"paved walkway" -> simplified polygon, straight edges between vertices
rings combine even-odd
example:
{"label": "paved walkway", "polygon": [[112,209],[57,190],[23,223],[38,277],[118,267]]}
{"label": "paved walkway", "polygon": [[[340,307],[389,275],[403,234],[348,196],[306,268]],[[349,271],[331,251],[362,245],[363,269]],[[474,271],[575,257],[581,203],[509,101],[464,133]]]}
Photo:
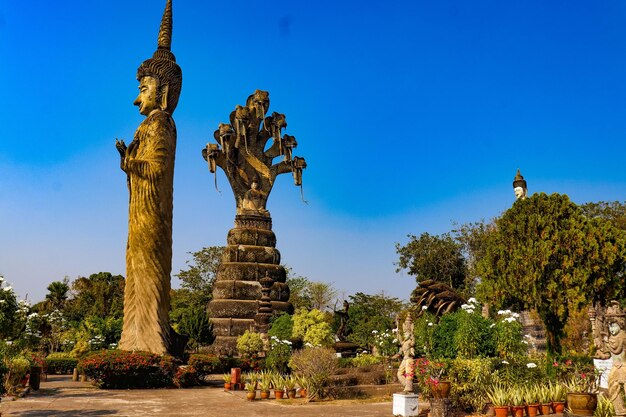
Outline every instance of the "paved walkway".
{"label": "paved walkway", "polygon": [[372,417],[392,416],[392,402],[335,401],[327,403],[304,403],[304,400],[257,400],[253,402],[245,400],[245,391],[228,392],[216,387],[199,387],[188,389],[122,390],[98,390],[88,383],[72,382],[71,377],[50,375],[47,382],[42,382],[40,390],[29,393],[26,397],[13,401],[1,401],[0,408],[2,417],[16,416],[29,417],[95,417],[100,416],[157,417],[217,417],[226,416],[249,417],[265,416],[278,417],[296,416],[309,417],[340,417],[349,416]]}

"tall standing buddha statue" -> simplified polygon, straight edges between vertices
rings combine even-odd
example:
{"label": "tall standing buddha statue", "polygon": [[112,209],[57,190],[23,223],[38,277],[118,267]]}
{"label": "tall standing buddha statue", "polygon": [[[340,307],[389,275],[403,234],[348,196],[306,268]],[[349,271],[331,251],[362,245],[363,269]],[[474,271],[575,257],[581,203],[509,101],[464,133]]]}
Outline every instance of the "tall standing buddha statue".
{"label": "tall standing buddha statue", "polygon": [[116,147],[120,154],[121,169],[126,173],[129,193],[128,239],[126,253],[126,281],[124,299],[124,320],[119,349],[131,351],[147,351],[159,354],[176,353],[179,337],[169,326],[170,292],[170,282],[172,247],[173,180],[176,143],[176,128],[172,115],[176,107],[182,86],[182,73],[171,50],[172,24],[172,0],[167,0],[158,35],[158,48],[151,58],[143,62],[138,68],[139,94],[134,103],[145,118],[136,131],[132,141],[127,147],[124,141],[116,141]]}

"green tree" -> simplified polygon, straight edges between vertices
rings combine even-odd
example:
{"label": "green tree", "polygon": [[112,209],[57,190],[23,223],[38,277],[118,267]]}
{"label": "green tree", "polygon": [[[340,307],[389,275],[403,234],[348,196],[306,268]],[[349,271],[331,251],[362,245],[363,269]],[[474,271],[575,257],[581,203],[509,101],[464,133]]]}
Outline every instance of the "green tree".
{"label": "green tree", "polygon": [[18,325],[20,308],[17,298],[13,289],[9,286],[5,284],[3,276],[0,275],[0,339],[11,339],[16,333]]}
{"label": "green tree", "polygon": [[403,246],[396,242],[396,251],[399,256],[396,272],[407,269],[409,274],[415,276],[418,284],[422,281],[430,279],[445,283],[456,289],[464,289],[467,272],[467,267],[462,245],[455,240],[448,232],[439,236],[426,233],[421,234],[419,238],[414,235],[408,235],[410,241]]}
{"label": "green tree", "polygon": [[293,326],[292,333],[293,337],[301,339],[306,345],[317,346],[328,346],[332,343],[333,339],[332,333],[330,325],[327,321],[326,315],[321,311],[316,309],[308,310],[304,309],[300,309],[293,315]]}
{"label": "green tree", "polygon": [[508,307],[518,310],[535,309],[545,325],[549,354],[560,354],[564,327],[570,312],[579,310],[582,306],[595,301],[612,299],[623,295],[623,279],[626,262],[626,234],[605,219],[585,216],[584,212],[565,195],[540,193],[523,200],[519,200],[496,221],[496,231],[488,235],[484,257],[478,265],[482,280],[478,288],[479,297],[498,308]]}
{"label": "green tree", "polygon": [[63,281],[55,281],[49,284],[47,288],[48,292],[45,297],[45,307],[47,311],[59,310],[63,309],[68,298],[70,288],[69,284],[69,280],[66,276]]}
{"label": "green tree", "polygon": [[601,218],[609,221],[616,227],[623,230],[626,230],[626,204],[617,201],[609,202],[599,201],[601,202],[592,202],[586,203],[580,206],[584,214],[589,218]]}
{"label": "green tree", "polygon": [[300,276],[292,276],[291,269],[285,266],[287,273],[286,283],[290,290],[289,302],[293,305],[295,311],[301,308],[312,309],[312,302],[309,290],[309,287],[311,283],[306,277]]}
{"label": "green tree", "polygon": [[335,300],[337,295],[337,291],[331,283],[316,281],[310,283],[308,287],[308,294],[311,300],[311,308],[322,311],[327,311],[331,309],[331,305]]}
{"label": "green tree", "polygon": [[72,296],[66,303],[64,312],[69,321],[80,322],[89,317],[99,317],[104,319],[108,317],[119,318],[123,317],[123,302],[125,282],[124,277],[120,275],[113,275],[108,272],[100,272],[86,277],[80,277],[72,283]]}
{"label": "green tree", "polygon": [[192,258],[186,261],[187,269],[180,270],[176,276],[181,280],[181,289],[171,289],[171,302],[170,319],[174,328],[178,329],[179,324],[185,315],[190,315],[193,310],[206,311],[207,306],[212,297],[213,286],[225,247],[218,246],[204,247],[200,251],[194,252],[189,252]]}
{"label": "green tree", "polygon": [[215,338],[213,331],[213,326],[207,314],[204,310],[188,310],[183,316],[178,327],[178,331],[189,338],[188,345],[190,348],[198,350],[201,345],[207,345],[212,343]]}
{"label": "green tree", "polygon": [[348,340],[358,345],[371,351],[374,341],[374,331],[381,333],[393,329],[396,325],[395,320],[402,310],[406,308],[406,304],[397,298],[387,296],[382,292],[378,294],[372,295],[357,292],[356,294],[349,296],[350,302],[348,312],[349,316],[348,321]]}

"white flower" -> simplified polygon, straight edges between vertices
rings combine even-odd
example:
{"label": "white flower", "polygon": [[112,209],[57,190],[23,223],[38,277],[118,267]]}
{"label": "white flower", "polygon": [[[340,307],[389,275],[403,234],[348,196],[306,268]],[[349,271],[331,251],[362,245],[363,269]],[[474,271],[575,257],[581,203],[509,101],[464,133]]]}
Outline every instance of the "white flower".
{"label": "white flower", "polygon": [[376,330],[372,330],[371,334],[372,332],[372,334],[376,334],[379,332]]}
{"label": "white flower", "polygon": [[492,328],[497,324],[494,323],[493,322],[490,326],[490,328]]}
{"label": "white flower", "polygon": [[462,304],[461,307],[463,309],[472,308],[467,304]]}
{"label": "white flower", "polygon": [[394,338],[392,342],[393,343],[397,343],[398,341],[398,340]]}
{"label": "white flower", "polygon": [[424,305],[424,306],[421,307],[422,310],[427,310],[428,307]]}
{"label": "white flower", "polygon": [[393,334],[394,333],[397,333],[399,331],[397,330],[399,329],[396,328],[392,329]]}
{"label": "white flower", "polygon": [[307,342],[305,344],[306,347],[313,347],[313,345],[311,343]]}
{"label": "white flower", "polygon": [[520,316],[520,314],[519,313],[514,312],[510,314],[512,315],[511,316],[515,318],[519,318]]}
{"label": "white flower", "polygon": [[505,360],[504,361],[503,359],[502,364],[509,364],[509,362]]}
{"label": "white flower", "polygon": [[513,317],[508,317],[503,320],[504,321],[510,323],[515,321],[517,320]]}
{"label": "white flower", "polygon": [[428,326],[433,326],[433,323],[432,322],[428,322]]}
{"label": "white flower", "polygon": [[525,340],[524,340],[521,342],[527,345],[529,344],[529,342]]}
{"label": "white flower", "polygon": [[7,292],[12,291],[12,287],[10,286],[6,286],[8,287],[4,287],[3,290]]}
{"label": "white flower", "polygon": [[473,297],[471,297],[468,301],[468,303],[472,304],[476,304],[477,302],[477,300]]}
{"label": "white flower", "polygon": [[526,364],[527,368],[535,368],[538,366],[534,363],[530,362]]}
{"label": "white flower", "polygon": [[283,340],[282,342],[288,345],[292,345],[292,342],[288,340]]}

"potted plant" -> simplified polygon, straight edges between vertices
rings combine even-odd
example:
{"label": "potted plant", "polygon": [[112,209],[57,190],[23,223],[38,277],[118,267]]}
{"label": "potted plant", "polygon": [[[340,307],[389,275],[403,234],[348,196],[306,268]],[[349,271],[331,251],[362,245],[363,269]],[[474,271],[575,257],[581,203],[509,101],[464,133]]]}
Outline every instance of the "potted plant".
{"label": "potted plant", "polygon": [[224,388],[226,390],[230,390],[231,388],[231,374],[229,373],[225,373],[223,374]]}
{"label": "potted plant", "polygon": [[508,393],[504,386],[500,384],[493,384],[486,392],[487,397],[494,408],[495,417],[507,417],[509,410],[509,402]]}
{"label": "potted plant", "polygon": [[551,414],[551,400],[552,396],[550,386],[547,384],[541,384],[538,389],[538,399],[540,404],[541,414],[546,415]]}
{"label": "potted plant", "polygon": [[540,406],[539,401],[539,394],[540,388],[537,384],[533,384],[528,386],[524,391],[524,398],[526,405],[526,412],[529,417],[534,417],[538,414]]}
{"label": "potted plant", "polygon": [[272,381],[272,385],[274,389],[275,397],[277,399],[282,399],[284,394],[284,386],[285,388],[284,378],[279,374],[277,373],[273,376]]}
{"label": "potted plant", "polygon": [[550,387],[551,389],[551,398],[552,402],[551,402],[554,413],[560,414],[564,412],[565,404],[567,393],[567,388],[563,385],[559,383],[551,383]]}
{"label": "potted plant", "polygon": [[525,405],[524,401],[524,397],[525,391],[521,386],[512,387],[509,391],[509,402],[511,407],[512,415],[514,417],[524,417]]}
{"label": "potted plant", "polygon": [[593,416],[595,410],[597,406],[597,381],[595,372],[588,372],[577,370],[565,380],[565,385],[568,391],[566,396],[569,409],[575,414],[583,416]]}
{"label": "potted plant", "polygon": [[292,399],[296,397],[296,388],[297,380],[295,376],[289,375],[291,376],[288,376],[284,379],[285,387],[288,397]]}
{"label": "potted plant", "polygon": [[245,385],[245,389],[248,391],[246,395],[246,398],[251,401],[255,400],[256,394],[256,382],[247,382]]}
{"label": "potted plant", "polygon": [[272,385],[270,380],[268,379],[270,378],[262,378],[259,382],[259,389],[261,392],[261,399],[263,400],[267,400],[270,396],[270,386]]}
{"label": "potted plant", "polygon": [[308,382],[307,378],[303,375],[298,376],[298,384],[300,388],[299,392],[301,398],[305,398],[307,397],[308,389]]}

